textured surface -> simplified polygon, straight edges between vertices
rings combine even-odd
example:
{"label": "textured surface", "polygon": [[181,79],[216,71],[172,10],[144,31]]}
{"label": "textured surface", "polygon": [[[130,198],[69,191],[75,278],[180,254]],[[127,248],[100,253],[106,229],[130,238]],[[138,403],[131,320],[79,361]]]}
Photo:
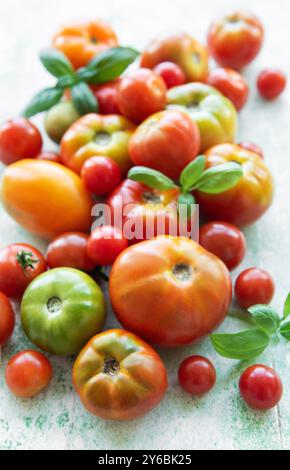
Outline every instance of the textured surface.
{"label": "textured surface", "polygon": [[[284,396],[278,408],[266,413],[258,413],[248,410],[240,400],[237,387],[239,375],[245,364],[220,359],[210,348],[208,341],[176,351],[161,351],[169,372],[169,389],[165,399],[156,411],[141,419],[128,423],[108,423],[92,417],[84,411],[71,386],[71,359],[52,359],[55,378],[47,391],[31,401],[18,400],[9,394],[4,384],[3,370],[10,355],[31,346],[18,327],[12,341],[3,353],[0,382],[0,449],[218,449],[290,449],[290,408],[289,404],[290,382],[290,348],[284,343],[261,357],[259,361],[274,366],[281,374],[285,386]],[[0,79],[0,121],[18,113],[32,94],[51,81],[37,60],[38,49],[48,45],[49,39],[59,24],[68,20],[100,16],[110,21],[118,33],[122,43],[142,48],[149,39],[162,29],[181,28],[204,40],[206,28],[213,17],[235,7],[254,9],[265,24],[266,30],[265,46],[257,61],[247,69],[246,75],[252,86],[250,102],[240,116],[239,140],[253,140],[264,148],[267,162],[274,174],[277,189],[274,206],[260,222],[245,231],[249,248],[243,266],[256,265],[269,270],[278,284],[274,304],[280,308],[289,289],[289,265],[290,253],[288,216],[289,212],[290,182],[289,149],[290,100],[289,89],[276,103],[264,103],[257,95],[254,85],[257,72],[264,66],[279,66],[290,74],[289,49],[289,28],[290,2],[286,0],[227,0],[203,0],[197,3],[190,0],[148,0],[144,2],[129,0],[67,0],[43,2],[36,0],[12,0],[0,3],[0,54],[1,58]],[[176,373],[180,360],[195,352],[206,354],[217,365],[218,379],[216,388],[206,397],[196,400],[184,394],[177,385]],[[0,246],[17,241],[33,242],[40,248],[44,248],[44,244],[23,231],[1,211],[0,216]],[[246,324],[230,317],[221,328],[222,331],[239,329]],[[115,323],[111,313],[108,320],[109,327]],[[54,148],[48,143],[47,150]]]}

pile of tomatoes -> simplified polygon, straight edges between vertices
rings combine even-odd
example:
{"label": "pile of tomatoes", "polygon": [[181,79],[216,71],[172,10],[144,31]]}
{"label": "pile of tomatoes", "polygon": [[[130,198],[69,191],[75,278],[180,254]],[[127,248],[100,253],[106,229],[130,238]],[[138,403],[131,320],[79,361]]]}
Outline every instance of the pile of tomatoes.
{"label": "pile of tomatoes", "polygon": [[[4,208],[13,219],[31,233],[48,240],[48,247],[45,256],[34,247],[23,243],[14,244],[0,250],[0,345],[5,346],[13,334],[15,315],[9,298],[19,302],[22,326],[30,342],[46,353],[61,355],[78,354],[73,369],[73,383],[84,405],[91,413],[106,419],[131,419],[143,415],[158,405],[166,392],[167,374],[161,358],[148,343],[166,347],[178,347],[207,336],[224,321],[232,300],[232,284],[229,272],[242,263],[246,250],[246,242],[241,228],[257,221],[270,206],[273,196],[273,181],[260,147],[248,142],[236,143],[238,113],[248,101],[249,87],[240,71],[256,58],[263,43],[263,25],[254,15],[234,13],[213,23],[209,29],[207,48],[186,33],[161,34],[147,46],[136,63],[113,81],[89,85],[98,106],[98,112],[85,114],[75,104],[73,93],[68,89],[59,103],[52,103],[45,116],[45,129],[49,137],[60,146],[58,152],[44,150],[41,133],[27,117],[16,117],[2,124],[0,130],[0,160],[7,166],[3,174],[1,198]],[[97,21],[63,27],[53,38],[52,46],[65,56],[75,71],[82,71],[95,58],[109,49],[118,47],[118,37],[104,21]],[[48,385],[52,375],[51,363],[40,351],[26,350],[11,358],[6,367],[6,384],[17,397],[33,397]],[[240,380],[241,395],[249,405],[258,408],[269,408],[277,404],[282,394],[281,380],[273,369],[257,364],[246,370]],[[256,304],[269,304],[274,294],[274,284],[270,274],[258,268],[250,268],[240,274],[235,285],[236,301],[245,309]],[[199,395],[209,391],[217,381],[214,365],[205,357],[193,356],[181,363],[178,375],[182,387],[190,394]],[[169,233],[170,221],[178,219],[177,201],[199,202],[201,214],[209,219],[200,229],[199,242]],[[262,97],[270,100],[278,97],[285,87],[286,79],[281,71],[265,70],[257,78],[257,87]],[[125,212],[119,225],[114,221],[91,230],[93,205],[102,200],[112,211],[124,207]],[[103,269],[112,265],[109,277],[109,294],[114,313],[124,328],[102,332],[106,313],[105,297],[97,280],[108,277]],[[241,169],[240,179],[228,189],[214,190],[219,169],[233,163]],[[186,187],[188,172],[200,153],[204,153],[203,168],[194,167],[200,179],[203,171],[215,175],[205,189],[193,184]],[[124,225],[141,221],[145,226],[149,217],[155,222],[153,234],[143,233],[143,241],[125,236]],[[146,180],[130,178],[127,171],[134,166],[145,168]],[[166,215],[165,232],[156,238],[156,220]],[[209,70],[209,55],[214,58],[219,67]]]}

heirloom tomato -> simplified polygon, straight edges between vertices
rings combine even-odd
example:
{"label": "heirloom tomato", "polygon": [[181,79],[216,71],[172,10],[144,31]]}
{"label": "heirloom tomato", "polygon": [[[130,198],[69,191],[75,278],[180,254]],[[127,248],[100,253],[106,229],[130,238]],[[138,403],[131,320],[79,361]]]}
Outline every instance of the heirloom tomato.
{"label": "heirloom tomato", "polygon": [[112,265],[121,252],[125,250],[128,246],[128,241],[124,236],[121,230],[113,226],[104,226],[102,227],[97,227],[91,234],[88,241],[87,251],[89,256],[97,265],[102,266],[108,266]]}
{"label": "heirloom tomato", "polygon": [[276,70],[266,69],[259,74],[257,81],[257,86],[260,93],[263,98],[268,100],[272,100],[278,97],[282,93],[286,86],[287,82],[286,77],[282,71]]}
{"label": "heirloom tomato", "polygon": [[4,164],[9,165],[19,160],[26,158],[35,158],[41,150],[42,146],[42,138],[40,133],[36,127],[28,120],[24,118],[19,117],[6,121],[0,128],[0,159]]}
{"label": "heirloom tomato", "polygon": [[182,69],[178,65],[173,62],[163,62],[154,67],[153,71],[159,75],[164,81],[168,89],[177,86],[184,84],[186,82],[186,78],[184,73]]}
{"label": "heirloom tomato", "polygon": [[6,295],[0,292],[0,348],[6,345],[13,333],[15,324],[15,316],[14,311],[10,302]]}
{"label": "heirloom tomato", "polygon": [[283,386],[279,375],[271,368],[260,364],[256,364],[246,369],[241,376],[239,383],[240,392],[242,397],[249,406],[256,409],[265,410],[275,407],[279,402],[282,396],[283,390]]}
{"label": "heirloom tomato", "polygon": [[89,257],[87,253],[88,235],[80,232],[68,232],[57,237],[49,244],[46,255],[47,263],[50,268],[69,267],[89,272],[95,268],[96,264]]}
{"label": "heirloom tomato", "polygon": [[185,391],[190,394],[195,395],[200,395],[204,394],[208,392],[214,387],[216,380],[216,373],[215,369],[213,365],[207,358],[200,356],[190,356],[183,361],[180,366],[178,373],[178,377],[180,384]]}
{"label": "heirloom tomato", "polygon": [[236,298],[238,302],[241,307],[246,309],[254,305],[262,304],[269,304],[274,296],[275,287],[274,282],[272,278],[269,273],[261,269],[257,268],[250,268],[240,273],[236,281],[235,288],[235,292]]}
{"label": "heirloom tomato", "polygon": [[244,106],[248,98],[249,92],[249,88],[246,81],[242,75],[236,71],[229,68],[218,68],[211,71],[206,82],[211,86],[217,89],[232,102],[239,112]]}
{"label": "heirloom tomato", "polygon": [[92,157],[85,161],[81,171],[81,177],[83,182],[88,191],[98,196],[103,196],[107,195],[115,189],[120,183],[122,179],[122,174],[121,170],[119,166],[115,161],[108,157],[96,156]]}

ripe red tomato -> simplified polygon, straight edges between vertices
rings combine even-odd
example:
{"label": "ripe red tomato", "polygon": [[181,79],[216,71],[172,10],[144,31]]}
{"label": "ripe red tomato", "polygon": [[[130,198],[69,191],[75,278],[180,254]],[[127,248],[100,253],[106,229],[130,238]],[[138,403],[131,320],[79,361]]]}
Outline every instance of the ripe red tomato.
{"label": "ripe red tomato", "polygon": [[199,237],[199,243],[207,250],[215,255],[223,261],[230,271],[232,270],[240,264],[245,256],[246,248],[246,241],[243,233],[236,227],[228,223],[215,221],[216,222],[209,222],[201,227]]}
{"label": "ripe red tomato", "polygon": [[225,96],[230,99],[238,111],[242,109],[247,101],[249,93],[248,85],[246,81],[242,75],[236,71],[229,68],[216,68],[210,72],[207,81],[208,84],[216,88]]}
{"label": "ripe red tomato", "polygon": [[282,93],[286,86],[287,82],[286,75],[285,77],[284,73],[278,70],[274,70],[266,69],[259,74],[257,81],[257,86],[260,93],[262,97],[268,100],[272,100],[278,97]]}
{"label": "ripe red tomato", "polygon": [[58,163],[61,163],[61,160],[60,155],[57,154],[52,152],[41,152],[37,157],[37,159],[42,160],[46,160]]}
{"label": "ripe red tomato", "polygon": [[184,390],[190,394],[195,395],[200,395],[204,394],[208,392],[214,387],[216,380],[216,373],[215,369],[213,365],[209,360],[204,357],[198,355],[189,357],[182,362],[179,368],[178,374],[178,378],[181,386]]}
{"label": "ripe red tomato", "polygon": [[115,81],[96,86],[95,84],[91,86],[94,93],[98,101],[99,107],[99,114],[121,114],[120,111],[117,100],[117,94],[118,88],[120,81],[120,79],[115,80]]}
{"label": "ripe red tomato", "polygon": [[270,409],[276,406],[279,402],[282,396],[283,390],[283,386],[279,376],[272,368],[258,364],[259,365],[254,365],[246,369],[241,376],[239,383],[239,387],[241,395],[245,401],[250,407],[258,409]]}
{"label": "ripe red tomato", "polygon": [[89,256],[97,265],[102,266],[109,266],[113,264],[116,259],[128,246],[128,241],[124,236],[121,230],[116,227],[110,226],[103,226],[95,229],[92,233],[89,238],[87,251]]}
{"label": "ripe red tomato", "polygon": [[263,159],[264,158],[264,154],[262,149],[261,148],[261,147],[256,144],[251,142],[244,141],[238,144],[238,145],[246,150],[250,151],[257,154],[258,155]]}
{"label": "ripe red tomato", "polygon": [[7,386],[15,396],[23,398],[30,398],[40,393],[50,382],[52,375],[52,367],[49,360],[41,353],[33,350],[25,350],[12,357],[7,364],[5,376]]}
{"label": "ripe red tomato", "polygon": [[44,258],[40,251],[28,244],[12,244],[0,250],[0,290],[9,297],[17,298],[21,297],[24,291],[31,281],[46,270],[47,266]]}
{"label": "ripe red tomato", "polygon": [[8,165],[22,159],[31,158],[35,158],[40,153],[42,146],[42,138],[40,133],[36,127],[27,119],[19,117],[7,121],[0,127],[0,159],[4,164]]}
{"label": "ripe red tomato", "polygon": [[155,73],[151,69],[141,68],[123,77],[119,85],[117,99],[119,108],[124,116],[136,123],[140,123],[148,117],[157,112],[163,110],[166,104],[166,86],[163,80]]}
{"label": "ripe red tomato", "polygon": [[272,278],[269,273],[261,269],[257,268],[249,268],[241,273],[238,277],[236,281],[235,288],[235,294],[238,302],[241,307],[246,309],[253,305],[262,304],[269,304],[274,296],[275,287],[274,282]]}
{"label": "ripe red tomato", "polygon": [[92,193],[98,196],[103,196],[107,195],[113,191],[120,183],[122,179],[122,173],[121,169],[117,163],[109,157],[101,156],[97,156],[88,159],[84,164],[81,171],[81,177],[87,190]]}
{"label": "ripe red tomato", "polygon": [[157,65],[153,70],[153,71],[161,77],[164,81],[168,89],[173,87],[176,86],[182,85],[186,82],[186,78],[185,74],[180,66],[172,62],[166,61],[168,62],[163,62]]}
{"label": "ripe red tomato", "polygon": [[11,304],[9,300],[6,295],[0,292],[0,348],[6,345],[13,333],[15,324],[15,315]]}
{"label": "ripe red tomato", "polygon": [[89,257],[87,253],[88,235],[80,232],[69,232],[57,237],[49,244],[46,255],[47,263],[50,268],[69,267],[89,272],[95,268],[96,264]]}

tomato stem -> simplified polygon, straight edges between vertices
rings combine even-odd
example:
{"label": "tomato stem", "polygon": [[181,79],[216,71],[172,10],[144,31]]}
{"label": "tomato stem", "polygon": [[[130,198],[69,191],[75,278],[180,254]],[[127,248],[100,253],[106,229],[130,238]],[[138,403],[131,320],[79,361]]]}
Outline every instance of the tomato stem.
{"label": "tomato stem", "polygon": [[21,267],[24,271],[29,268],[34,269],[35,269],[35,264],[37,264],[39,260],[36,258],[34,256],[32,252],[28,252],[28,251],[23,250],[16,254],[17,263],[18,262],[19,263]]}

